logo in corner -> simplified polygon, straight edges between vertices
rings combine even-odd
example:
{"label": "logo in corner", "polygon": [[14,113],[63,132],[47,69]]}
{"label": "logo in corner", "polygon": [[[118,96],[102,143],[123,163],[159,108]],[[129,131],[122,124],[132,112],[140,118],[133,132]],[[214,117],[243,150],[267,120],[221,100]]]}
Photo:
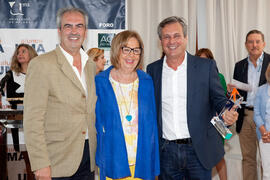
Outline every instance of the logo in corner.
{"label": "logo in corner", "polygon": [[12,2],[9,2],[9,4],[11,9],[10,10],[10,14],[13,15],[24,15],[22,11],[22,3],[20,3],[16,1]]}

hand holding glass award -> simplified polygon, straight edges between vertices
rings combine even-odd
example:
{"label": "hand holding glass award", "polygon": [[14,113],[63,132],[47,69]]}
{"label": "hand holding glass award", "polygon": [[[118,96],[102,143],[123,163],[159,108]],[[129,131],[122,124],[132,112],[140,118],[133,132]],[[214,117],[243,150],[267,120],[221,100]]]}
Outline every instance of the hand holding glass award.
{"label": "hand holding glass award", "polygon": [[232,133],[227,127],[224,122],[224,120],[223,118],[225,114],[226,110],[231,110],[231,108],[235,105],[238,107],[236,108],[241,108],[241,105],[239,105],[243,102],[243,98],[236,89],[235,87],[232,92],[230,97],[225,106],[219,114],[220,115],[214,116],[211,120],[211,122],[223,138],[227,140],[231,138],[232,134]]}

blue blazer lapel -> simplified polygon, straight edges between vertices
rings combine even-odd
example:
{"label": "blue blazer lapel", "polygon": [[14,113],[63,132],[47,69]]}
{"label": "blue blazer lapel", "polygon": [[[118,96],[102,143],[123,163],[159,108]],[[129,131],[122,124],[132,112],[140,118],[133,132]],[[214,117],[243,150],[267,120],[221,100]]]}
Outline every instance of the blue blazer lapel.
{"label": "blue blazer lapel", "polygon": [[157,71],[155,71],[156,75],[155,73],[156,78],[155,79],[157,86],[156,85],[158,92],[157,92],[158,94],[160,107],[159,107],[161,111],[161,104],[162,88],[162,73],[163,67],[162,69],[163,65],[163,61],[161,61],[159,65],[157,67]]}
{"label": "blue blazer lapel", "polygon": [[162,95],[162,72],[164,59],[161,59],[160,61],[159,59],[153,68],[150,73],[151,73],[153,77],[153,81],[155,88],[155,94],[156,106],[158,114],[157,116],[158,120],[158,124],[159,136],[162,137],[162,105],[161,101]]}
{"label": "blue blazer lapel", "polygon": [[196,84],[197,77],[193,74],[196,74],[197,64],[195,63],[196,59],[188,53],[187,54],[187,119],[188,118],[190,113],[193,113],[191,112],[192,108],[192,104],[194,104],[195,100],[192,98],[194,97],[193,95],[197,89]]}

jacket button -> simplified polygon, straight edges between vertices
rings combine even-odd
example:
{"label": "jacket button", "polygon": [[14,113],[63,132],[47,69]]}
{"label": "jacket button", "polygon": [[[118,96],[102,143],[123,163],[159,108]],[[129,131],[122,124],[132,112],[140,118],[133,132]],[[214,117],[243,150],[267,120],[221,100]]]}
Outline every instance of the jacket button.
{"label": "jacket button", "polygon": [[82,98],[86,98],[86,97],[83,93]]}
{"label": "jacket button", "polygon": [[86,134],[85,130],[84,132],[83,130],[82,134]]}

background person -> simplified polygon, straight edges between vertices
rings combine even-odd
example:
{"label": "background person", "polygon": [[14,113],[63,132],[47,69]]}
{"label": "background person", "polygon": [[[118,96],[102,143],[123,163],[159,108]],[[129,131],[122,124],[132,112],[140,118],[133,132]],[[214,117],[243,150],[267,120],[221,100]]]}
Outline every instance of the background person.
{"label": "background person", "polygon": [[[219,175],[220,180],[227,180],[227,172],[226,163],[224,157],[223,157],[215,166]],[[214,60],[214,58],[213,54],[210,49],[206,48],[200,48],[195,55],[196,56],[203,57],[201,58],[206,58]],[[227,85],[224,76],[220,73],[218,73],[220,82],[224,90],[224,94],[227,95]],[[222,136],[222,138],[224,144],[224,140]]]}
{"label": "background person", "polygon": [[[216,112],[220,112],[226,103],[227,99],[219,81],[217,69],[215,61],[193,56],[186,52],[186,48],[188,39],[187,34],[187,26],[183,18],[172,16],[163,20],[157,28],[163,51],[165,53],[165,57],[147,66],[147,71],[153,79],[155,90],[155,95],[157,110],[158,125],[160,142],[160,163],[161,173],[159,177],[162,180],[194,179],[211,180],[211,169],[224,157],[224,149],[222,141],[219,134],[215,128],[210,122],[213,115],[213,107]],[[237,119],[238,115],[234,108],[230,111],[225,111],[224,121],[229,125],[234,123]]]}
{"label": "background person", "polygon": [[[265,46],[264,35],[261,31],[256,30],[252,30],[247,33],[246,38],[245,45],[248,52],[248,57],[236,63],[234,69],[233,79],[245,83],[249,84],[252,88],[252,90],[248,92],[242,90],[238,90],[241,96],[243,96],[247,104],[243,105],[241,109],[239,109],[239,118],[236,124],[236,130],[239,134],[239,139],[242,155],[242,163],[243,179],[248,180],[258,180],[257,171],[257,152],[258,142],[256,132],[256,127],[253,119],[254,115],[253,111],[254,109],[254,105],[255,97],[258,87],[266,83],[265,73],[268,65],[270,61],[270,55],[263,51]],[[238,88],[232,84],[228,84],[228,91],[231,92],[234,87]]]}
{"label": "background person", "polygon": [[267,83],[259,87],[256,96],[254,106],[254,119],[256,126],[257,137],[259,142],[260,151],[262,164],[263,173],[263,180],[270,180],[270,154],[269,156],[270,148],[270,66],[269,64],[265,74],[265,75],[267,82]]}
{"label": "background person", "polygon": [[64,180],[94,180],[95,157],[96,143],[95,116],[95,107],[96,101],[94,77],[96,73],[95,70],[95,65],[81,48],[81,46],[86,37],[88,18],[83,10],[71,7],[58,10],[57,19],[58,34],[60,38],[60,44],[55,50],[39,56],[31,61],[29,65],[25,86],[24,107],[24,128],[26,145],[29,155],[32,169],[37,180],[55,180],[59,179]]}
{"label": "background person", "polygon": [[[201,58],[206,58],[214,60],[214,58],[213,54],[210,49],[206,48],[203,48],[199,49],[195,55],[196,56],[203,57]],[[219,73],[218,72],[219,79],[222,86],[224,90],[224,94],[227,95],[227,84],[223,74]]]}
{"label": "background person", "polygon": [[104,56],[104,49],[94,48],[92,48],[88,50],[87,53],[90,58],[93,59],[96,64],[96,74],[97,74],[105,69],[104,68],[104,67],[106,63],[106,60]]}
{"label": "background person", "polygon": [[[2,79],[0,83],[2,89],[5,85],[6,89],[6,97],[9,98],[23,98],[24,96],[24,90],[25,78],[27,71],[28,65],[31,59],[32,59],[38,55],[33,47],[27,44],[22,44],[18,45],[12,57],[11,65],[10,69]],[[20,146],[19,139],[19,133],[18,135],[19,129],[17,128],[13,128],[11,129],[13,142],[15,151],[20,151],[19,144]],[[27,151],[22,151],[23,157],[25,162],[28,179],[34,179],[32,171],[30,166],[29,159]],[[22,100],[11,100],[13,101],[9,101],[12,109],[17,109],[17,105],[23,103]]]}
{"label": "background person", "polygon": [[133,31],[123,31],[114,37],[111,44],[111,64],[113,65],[103,72],[99,73],[95,78],[97,95],[96,114],[97,146],[96,163],[100,170],[100,174],[101,180],[105,179],[117,179],[126,180],[139,179],[154,180],[159,174],[159,153],[155,104],[153,83],[151,77],[144,72],[138,69],[143,62],[144,48],[140,35]]}
{"label": "background person", "polygon": [[[9,98],[23,98],[24,96],[24,88],[25,78],[27,70],[28,65],[31,59],[32,59],[37,56],[35,49],[31,46],[27,44],[21,44],[19,45],[18,45],[12,57],[10,69],[2,79],[0,83],[2,90],[2,86],[6,86],[6,97]],[[22,103],[22,101],[12,101],[10,102],[12,110],[17,108],[17,104]]]}

